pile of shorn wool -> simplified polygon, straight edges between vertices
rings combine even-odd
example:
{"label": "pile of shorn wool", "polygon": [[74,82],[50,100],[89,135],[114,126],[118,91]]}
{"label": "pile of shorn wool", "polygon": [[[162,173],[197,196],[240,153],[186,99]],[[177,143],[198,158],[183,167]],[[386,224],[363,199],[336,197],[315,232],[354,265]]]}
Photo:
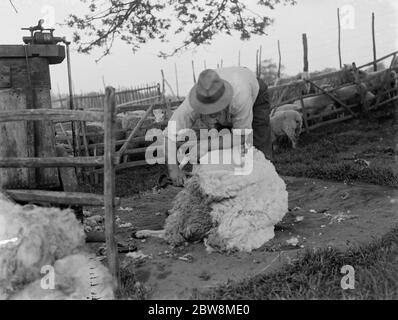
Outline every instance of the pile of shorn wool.
{"label": "pile of shorn wool", "polygon": [[[97,280],[99,298],[108,299],[113,299],[112,279],[107,269],[87,253],[84,248],[85,238],[83,228],[70,210],[62,210],[55,208],[43,208],[30,205],[21,206],[12,202],[0,193],[0,299],[93,299],[90,280],[94,273]],[[49,268],[53,270],[53,276],[49,272]]]}
{"label": "pile of shorn wool", "polygon": [[[201,160],[201,164],[194,167],[193,176],[186,184],[184,190],[177,195],[171,214],[166,221],[165,230],[165,238],[171,245],[179,245],[186,241],[193,241],[204,240],[208,250],[226,251],[233,250],[245,251],[249,252],[260,247],[274,237],[274,227],[284,216],[288,211],[288,195],[284,181],[278,175],[273,164],[264,157],[263,153],[251,147],[252,152],[243,161],[239,154],[232,154],[233,159],[241,159],[233,164],[206,164],[205,158]],[[221,151],[214,151],[208,154],[211,160],[218,155],[221,163],[223,163]],[[230,152],[235,153],[239,151],[235,150]],[[242,166],[248,169],[242,170]]]}

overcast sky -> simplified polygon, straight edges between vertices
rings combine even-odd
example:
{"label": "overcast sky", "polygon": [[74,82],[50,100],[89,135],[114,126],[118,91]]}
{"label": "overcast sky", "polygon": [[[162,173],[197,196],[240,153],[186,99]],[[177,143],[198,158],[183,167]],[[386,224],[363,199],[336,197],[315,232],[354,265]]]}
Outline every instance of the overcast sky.
{"label": "overcast sky", "polygon": [[[274,25],[267,30],[268,36],[254,37],[249,41],[241,42],[237,34],[233,36],[220,36],[209,46],[182,53],[166,60],[156,57],[159,50],[171,50],[177,43],[162,45],[155,41],[147,43],[138,53],[134,54],[126,44],[119,42],[114,46],[111,56],[106,57],[98,63],[94,62],[102,52],[95,52],[90,55],[82,55],[72,51],[73,80],[77,93],[102,90],[103,86],[103,76],[107,85],[118,87],[127,87],[160,81],[160,70],[164,69],[166,77],[175,89],[174,63],[177,63],[180,88],[180,94],[185,94],[193,84],[191,61],[194,60],[197,74],[204,68],[204,60],[208,67],[216,67],[222,58],[224,66],[238,65],[238,51],[241,50],[241,63],[254,71],[256,51],[261,44],[263,48],[263,58],[277,60],[277,40],[280,39],[282,50],[282,62],[288,74],[296,74],[303,69],[302,33],[307,33],[309,45],[309,62],[311,71],[319,70],[329,67],[338,67],[337,43],[337,7],[342,9],[342,47],[343,63],[355,62],[360,64],[372,61],[371,13],[375,11],[376,23],[377,55],[381,56],[398,50],[398,0],[297,0],[298,4],[292,7],[279,6],[273,11],[255,8],[257,0],[248,0],[247,3],[260,14],[269,15],[276,20]],[[13,0],[19,12],[15,13],[7,0],[0,0],[0,25],[1,31],[0,44],[21,44],[24,33],[19,28],[35,25],[40,17],[49,17],[48,13],[53,13],[55,23],[62,23],[68,14],[83,12],[84,7],[79,0]],[[52,87],[57,92],[59,87],[62,93],[67,91],[67,83],[66,63],[52,67]],[[56,35],[71,38],[72,31],[67,28],[56,26]]]}

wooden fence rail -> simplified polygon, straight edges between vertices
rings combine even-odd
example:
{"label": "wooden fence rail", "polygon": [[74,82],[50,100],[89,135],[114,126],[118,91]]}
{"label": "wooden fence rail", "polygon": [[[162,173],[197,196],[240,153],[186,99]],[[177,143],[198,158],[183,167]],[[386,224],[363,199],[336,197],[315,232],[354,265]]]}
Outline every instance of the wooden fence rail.
{"label": "wooden fence rail", "polygon": [[[156,99],[160,99],[161,93],[160,84],[152,84],[126,90],[122,90],[115,93],[116,104],[118,105],[127,103],[131,104],[135,104],[145,102],[145,101],[152,102],[156,101]],[[96,93],[98,94],[78,95],[74,96],[73,100],[74,104],[80,109],[93,109],[100,108],[102,109],[105,105],[105,93]],[[52,102],[54,106],[58,106],[60,108],[66,108],[69,104],[69,98],[65,97],[67,98],[55,99]]]}
{"label": "wooden fence rail", "polygon": [[6,158],[4,159],[0,158],[0,168],[41,168],[64,167],[91,167],[100,166],[104,165],[103,157],[48,157],[44,158]]}
{"label": "wooden fence rail", "polygon": [[98,122],[102,122],[104,118],[104,113],[102,112],[83,111],[71,110],[65,110],[43,109],[24,109],[26,110],[4,111],[0,111],[0,122],[30,121],[81,121]]}

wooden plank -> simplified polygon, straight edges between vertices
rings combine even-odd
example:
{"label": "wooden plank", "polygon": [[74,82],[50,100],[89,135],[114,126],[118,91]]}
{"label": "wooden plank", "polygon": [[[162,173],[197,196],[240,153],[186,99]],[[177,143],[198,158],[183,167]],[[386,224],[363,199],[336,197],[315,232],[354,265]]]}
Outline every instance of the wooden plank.
{"label": "wooden plank", "polygon": [[[79,192],[79,188],[78,181],[75,168],[59,168],[58,171],[59,171],[59,175],[63,189],[61,190],[68,192]],[[58,145],[57,147],[56,145],[56,153],[57,157],[67,157],[68,155],[64,147]]]}
{"label": "wooden plank", "polygon": [[398,54],[398,51],[394,51],[394,52],[377,59],[378,60],[375,60],[371,62],[365,64],[358,67],[356,68],[358,69],[362,69],[366,67],[368,67],[374,64],[375,63],[381,62],[382,61],[397,54]]}
{"label": "wooden plank", "polygon": [[309,133],[310,131],[308,124],[307,113],[305,107],[305,105],[303,99],[303,95],[300,95],[300,100],[302,107],[302,111],[303,117],[306,133]]}
{"label": "wooden plank", "polygon": [[146,147],[142,148],[129,149],[124,152],[125,155],[134,155],[146,153],[146,152],[148,148]]}
{"label": "wooden plank", "polygon": [[91,167],[102,166],[104,163],[103,157],[56,157],[34,158],[28,157],[30,158],[0,158],[0,168],[46,168],[69,167]]}
{"label": "wooden plank", "polygon": [[353,119],[354,117],[351,115],[347,115],[349,116],[339,118],[326,121],[313,125],[308,128],[311,130],[313,130],[317,128],[322,127],[326,125],[337,123]]}
{"label": "wooden plank", "polygon": [[104,129],[105,133],[104,144],[105,142],[104,157],[104,199],[105,221],[105,230],[107,253],[108,266],[114,281],[115,292],[120,287],[120,280],[119,265],[117,243],[115,237],[116,224],[115,219],[115,165],[114,161],[115,147],[115,139],[114,132],[116,121],[116,104],[115,89],[107,86],[105,96]]}
{"label": "wooden plank", "polygon": [[[57,205],[68,205],[85,206],[89,206],[104,207],[104,199],[102,195],[98,195],[89,193],[69,192],[57,192],[38,190],[5,190],[5,193],[13,199],[13,200],[22,202],[45,203],[49,203]],[[115,198],[115,204],[119,206],[120,204],[120,198]]]}
{"label": "wooden plank", "polygon": [[0,87],[1,89],[6,88],[11,88],[11,70],[10,66],[9,66],[4,65],[0,66]]}
{"label": "wooden plank", "polygon": [[[152,108],[157,109],[164,109],[164,103],[156,103],[154,104],[137,104],[139,105],[133,104],[127,106],[119,107],[118,107],[117,111],[118,115],[120,113],[137,111],[146,110],[152,106],[153,105],[154,107]],[[183,101],[184,100],[180,100],[176,101],[172,101],[171,103],[171,107],[176,107],[180,105]]]}
{"label": "wooden plank", "polygon": [[[320,114],[308,117],[307,120],[310,121],[318,119],[320,117],[325,117],[333,115],[340,113],[345,110],[343,107],[342,107],[331,111],[322,113]],[[360,105],[356,104],[354,105],[350,105],[347,107],[352,108],[357,107]]]}
{"label": "wooden plank", "polygon": [[116,108],[117,108],[118,112],[120,111],[118,110],[124,107],[136,106],[141,103],[157,99],[161,96],[157,95],[155,95],[150,97],[138,100],[134,100],[119,104],[118,104]]}
{"label": "wooden plank", "polygon": [[[104,148],[104,143],[99,143],[97,144],[91,144],[88,146],[90,150],[99,149]],[[130,141],[130,145],[132,143],[137,143],[146,142],[145,137],[136,137],[138,138],[134,138]],[[114,144],[117,146],[123,145],[127,140],[119,140]],[[60,140],[62,141],[61,138]]]}
{"label": "wooden plank", "polygon": [[[141,160],[143,161],[137,161],[125,163],[122,163],[116,166],[115,165],[115,170],[118,171],[119,171],[132,168],[147,166],[148,164],[146,160]],[[97,169],[92,171],[89,173],[102,174],[104,173],[104,169]]]}
{"label": "wooden plank", "polygon": [[398,100],[398,96],[396,96],[392,98],[387,100],[380,103],[379,103],[378,107],[380,107],[390,103]]}
{"label": "wooden plank", "polygon": [[311,84],[319,90],[323,92],[324,94],[328,96],[339,104],[347,110],[351,115],[355,117],[356,116],[353,111],[349,108],[348,109],[347,105],[334,95],[327,91],[322,88],[314,83],[313,81],[306,79],[305,81]]}
{"label": "wooden plank", "polygon": [[[29,123],[25,122],[15,122],[13,123],[0,123],[0,158],[12,156],[15,157],[27,157],[34,156],[35,150],[33,141],[30,139],[34,137],[34,128],[29,126]],[[0,169],[0,189],[5,188],[16,188],[14,187],[25,188],[34,187],[36,182],[36,173],[34,169],[21,168],[17,169],[11,169]],[[8,89],[6,90],[0,90],[0,111],[11,110],[23,110],[27,105],[26,95],[17,90]]]}
{"label": "wooden plank", "polygon": [[26,110],[2,111],[0,113],[0,122],[30,121],[80,121],[99,122],[103,122],[104,116],[102,112],[83,111],[71,110],[44,109],[24,109]]}

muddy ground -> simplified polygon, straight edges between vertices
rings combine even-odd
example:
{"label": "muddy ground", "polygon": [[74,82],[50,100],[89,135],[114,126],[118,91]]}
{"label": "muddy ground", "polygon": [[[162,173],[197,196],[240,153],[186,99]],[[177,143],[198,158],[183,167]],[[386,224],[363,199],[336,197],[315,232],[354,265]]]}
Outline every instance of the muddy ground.
{"label": "muddy ground", "polygon": [[313,250],[330,246],[343,249],[349,246],[365,243],[388,232],[398,221],[398,195],[397,190],[387,187],[359,183],[349,184],[330,182],[312,179],[284,177],[289,194],[289,212],[277,227],[275,238],[258,250],[251,253],[235,253],[229,254],[207,253],[203,244],[192,244],[173,250],[163,240],[157,239],[137,240],[132,238],[133,231],[145,229],[157,230],[162,228],[166,217],[165,211],[171,208],[173,199],[180,189],[172,187],[159,191],[149,192],[123,199],[117,213],[119,225],[127,227],[118,229],[117,237],[120,242],[137,248],[140,257],[122,255],[121,262],[122,268],[133,268],[137,280],[149,290],[148,297],[154,299],[176,299],[189,298],[193,289],[205,289],[216,286],[229,280],[237,280],[277,269],[283,263],[288,263],[304,250]]}

